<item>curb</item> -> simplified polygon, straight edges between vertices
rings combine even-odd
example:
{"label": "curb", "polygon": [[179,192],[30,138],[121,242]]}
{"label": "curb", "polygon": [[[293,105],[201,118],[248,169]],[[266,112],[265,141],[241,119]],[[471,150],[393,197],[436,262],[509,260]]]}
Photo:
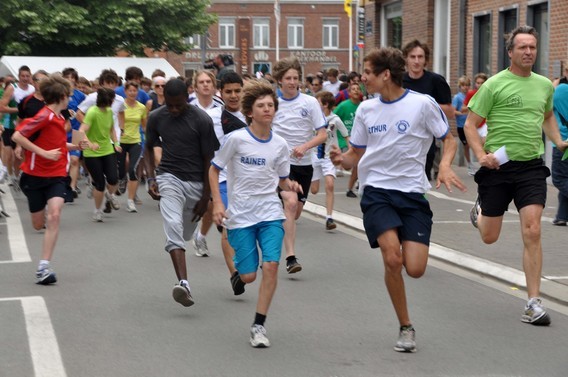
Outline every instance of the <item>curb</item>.
{"label": "curb", "polygon": [[[490,261],[433,243],[430,243],[429,255],[433,258],[467,270],[479,273],[497,280],[512,284],[526,291],[526,284],[524,272],[511,267]],[[568,290],[566,286],[545,278],[541,278],[541,296],[561,304],[568,306]],[[363,222],[361,218],[340,212],[334,210],[334,221],[353,230],[364,233]],[[307,201],[304,206],[304,210],[317,217],[326,218],[326,207]]]}

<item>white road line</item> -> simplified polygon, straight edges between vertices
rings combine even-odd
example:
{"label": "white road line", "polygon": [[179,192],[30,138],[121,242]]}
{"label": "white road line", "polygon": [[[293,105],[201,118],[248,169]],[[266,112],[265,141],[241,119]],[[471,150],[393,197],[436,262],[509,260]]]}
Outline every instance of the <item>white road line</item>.
{"label": "white road line", "polygon": [[23,309],[31,356],[35,374],[35,377],[66,377],[66,373],[60,353],[56,337],[51,322],[47,307],[43,298],[39,296],[34,296],[30,297],[22,297],[0,298],[0,302],[5,301],[20,301]]}
{"label": "white road line", "polygon": [[5,211],[11,216],[6,218],[8,230],[7,234],[8,238],[8,242],[12,258],[6,261],[0,261],[0,264],[11,263],[18,263],[31,262],[31,258],[29,252],[18,210],[10,189],[4,190],[5,192],[2,197]]}
{"label": "white road line", "polygon": [[544,277],[550,280],[568,280],[568,276],[546,276]]}

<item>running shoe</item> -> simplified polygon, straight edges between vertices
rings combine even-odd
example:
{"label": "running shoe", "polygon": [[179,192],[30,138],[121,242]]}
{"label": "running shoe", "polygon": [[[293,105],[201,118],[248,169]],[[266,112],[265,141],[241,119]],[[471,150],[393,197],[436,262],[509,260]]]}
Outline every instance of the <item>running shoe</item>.
{"label": "running shoe", "polygon": [[194,233],[193,232],[193,236],[192,240],[193,246],[196,251],[196,256],[201,257],[208,257],[208,248],[206,238],[204,237],[200,239],[198,236],[199,232],[199,223]]}
{"label": "running shoe", "polygon": [[233,291],[235,296],[243,294],[245,291],[245,284],[241,279],[239,274],[236,270],[231,277],[230,280]]}
{"label": "running shoe", "polygon": [[112,212],[112,207],[110,201],[106,200],[105,201],[105,206],[103,210],[104,213],[108,213],[107,214]]}
{"label": "running shoe", "polygon": [[123,179],[119,180],[118,188],[118,192],[121,194],[124,194],[126,191],[127,185],[127,181],[126,179]]}
{"label": "running shoe", "polygon": [[333,220],[333,219],[330,218],[326,220],[326,230],[332,230],[336,228],[337,227]]}
{"label": "running shoe", "polygon": [[254,324],[250,330],[251,335],[250,338],[250,343],[252,347],[259,348],[266,348],[270,346],[270,342],[266,336],[266,330],[263,325]]}
{"label": "running shoe", "polygon": [[537,326],[546,326],[550,325],[551,321],[550,317],[543,306],[540,298],[536,297],[530,299],[525,306],[525,309],[521,319],[522,322],[528,323]]}
{"label": "running shoe", "polygon": [[351,190],[347,190],[346,195],[347,197],[352,198],[357,198],[357,195]]}
{"label": "running shoe", "polygon": [[186,307],[191,307],[194,303],[194,301],[192,297],[190,292],[189,287],[182,285],[178,285],[180,284],[174,286],[172,293],[172,295],[175,301]]}
{"label": "running shoe", "polygon": [[470,212],[470,220],[472,224],[475,228],[478,228],[478,216],[481,211],[480,204],[480,200],[479,196],[478,196],[474,205],[471,209]]}
{"label": "running shoe", "polygon": [[473,176],[475,175],[476,171],[476,170],[473,164],[469,164],[467,170],[468,175]]}
{"label": "running shoe", "polygon": [[103,216],[101,211],[99,210],[98,210],[93,213],[93,217],[92,218],[94,222],[103,222]]}
{"label": "running shoe", "polygon": [[135,205],[134,201],[129,199],[127,202],[127,204],[126,208],[129,213],[136,213],[137,211],[137,209]]}
{"label": "running shoe", "polygon": [[558,226],[567,226],[567,221],[558,219],[554,219],[552,222],[553,225]]}
{"label": "running shoe", "polygon": [[44,285],[48,285],[56,282],[57,280],[56,275],[50,267],[47,267],[36,271],[36,284]]}
{"label": "running shoe", "polygon": [[415,329],[411,326],[403,326],[400,328],[399,337],[394,348],[395,351],[400,352],[404,352],[411,353],[416,352]]}
{"label": "running shoe", "polygon": [[78,186],[77,186],[74,191],[78,192],[76,193],[80,195],[82,191],[81,190]]}
{"label": "running shoe", "polygon": [[87,177],[87,185],[86,183],[87,189],[87,197],[88,199],[92,199],[93,195],[94,186],[92,184],[90,177]]}
{"label": "running shoe", "polygon": [[298,261],[295,257],[287,261],[287,265],[286,268],[288,273],[291,274],[299,272],[302,270],[302,266],[298,263]]}
{"label": "running shoe", "polygon": [[107,191],[105,191],[105,198],[108,200],[106,201],[111,203],[112,209],[117,210],[121,209],[120,208],[120,204],[116,196],[117,195],[111,194]]}

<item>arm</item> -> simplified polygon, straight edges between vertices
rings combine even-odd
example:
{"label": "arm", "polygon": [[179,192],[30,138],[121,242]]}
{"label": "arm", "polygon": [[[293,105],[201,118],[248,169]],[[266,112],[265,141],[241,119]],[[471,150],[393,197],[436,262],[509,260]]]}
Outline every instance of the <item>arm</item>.
{"label": "arm", "polygon": [[118,117],[119,127],[122,133],[124,131],[125,117],[124,111],[120,111],[118,114]]}
{"label": "arm", "polygon": [[56,161],[60,158],[61,154],[60,148],[55,149],[47,151],[41,148],[32,142],[27,138],[20,133],[20,131],[16,131],[12,136],[12,140],[25,149],[42,157],[49,160]]}
{"label": "arm", "polygon": [[451,167],[451,164],[455,156],[457,149],[457,144],[453,135],[449,131],[443,140],[443,144],[441,161],[439,165],[439,172],[436,184],[436,190],[443,184],[445,185],[448,192],[452,193],[452,185],[456,187],[462,191],[466,191],[466,187],[459,178],[453,171]]}
{"label": "arm", "polygon": [[350,169],[357,165],[359,161],[365,152],[365,148],[357,148],[351,145],[346,153],[342,153],[338,146],[331,146],[330,154],[330,158],[335,166],[341,165],[343,169],[349,170]]}
{"label": "arm", "polygon": [[75,117],[80,123],[84,123],[83,122],[85,116],[85,113],[83,111],[79,110],[77,110],[75,116]]}
{"label": "arm", "polygon": [[483,147],[481,139],[476,130],[485,119],[472,111],[469,111],[464,127],[464,131],[469,146],[475,155],[481,166],[484,166],[491,169],[495,169],[499,168],[499,163],[492,153],[486,153]]}
{"label": "arm", "polygon": [[292,152],[294,156],[298,158],[302,158],[308,150],[317,146],[325,142],[327,138],[326,130],[324,126],[323,128],[318,129],[316,135],[311,139],[307,142],[301,145],[294,148]]}
{"label": "arm", "polygon": [[450,104],[439,104],[440,107],[448,119],[448,120],[453,119],[455,119],[455,112],[454,107]]}
{"label": "arm", "polygon": [[211,190],[211,194],[213,205],[213,220],[216,225],[220,226],[227,217],[225,210],[225,207],[222,200],[219,187],[219,180],[220,170],[215,166],[211,164],[209,171],[209,183]]}
{"label": "arm", "polygon": [[1,99],[0,100],[0,113],[6,113],[11,114],[18,113],[18,108],[16,107],[10,107],[8,106],[14,92],[14,88],[12,85],[8,85],[5,89],[5,90]]}
{"label": "arm", "polygon": [[211,196],[211,188],[209,180],[209,175],[210,163],[214,156],[214,151],[205,151],[202,156],[203,172],[203,190],[201,199],[197,202],[193,210],[194,216],[191,220],[196,222],[200,220],[207,210]]}
{"label": "arm", "polygon": [[155,200],[159,200],[160,196],[157,185],[155,176],[156,164],[155,166],[154,147],[155,141],[158,136],[153,132],[152,132],[154,128],[149,124],[146,130],[146,141],[144,151],[144,157],[143,159],[145,164],[147,177],[148,187],[148,194]]}
{"label": "arm", "polygon": [[544,119],[542,127],[544,132],[549,139],[556,145],[559,150],[564,151],[568,146],[568,142],[562,140],[556,118],[553,114],[553,111],[550,111],[544,114]]}

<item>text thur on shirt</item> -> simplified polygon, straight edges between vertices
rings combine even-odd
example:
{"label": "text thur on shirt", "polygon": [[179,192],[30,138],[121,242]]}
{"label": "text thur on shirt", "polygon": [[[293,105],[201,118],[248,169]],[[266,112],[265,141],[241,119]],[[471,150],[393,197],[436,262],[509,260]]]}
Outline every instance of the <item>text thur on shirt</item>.
{"label": "text thur on shirt", "polygon": [[381,125],[376,125],[368,127],[369,133],[369,134],[373,134],[387,131],[387,125],[385,124],[379,124]]}

